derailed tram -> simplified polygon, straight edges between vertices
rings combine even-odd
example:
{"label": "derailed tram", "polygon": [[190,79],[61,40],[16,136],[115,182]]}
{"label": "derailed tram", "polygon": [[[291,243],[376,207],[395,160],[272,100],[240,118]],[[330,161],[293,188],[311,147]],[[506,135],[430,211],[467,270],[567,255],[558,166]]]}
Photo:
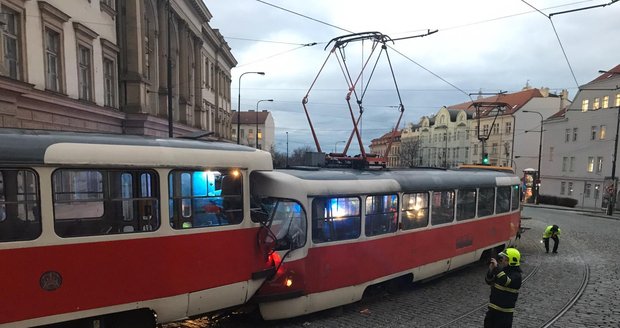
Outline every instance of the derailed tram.
{"label": "derailed tram", "polygon": [[253,206],[260,206],[269,216],[270,236],[275,248],[277,271],[258,291],[253,300],[259,304],[260,312],[265,320],[289,318],[359,301],[367,287],[396,278],[417,281],[443,273],[476,261],[506,247],[518,236],[520,225],[520,201],[519,179],[513,173],[483,170],[453,170],[427,169],[359,171],[344,169],[320,169],[316,170],[282,170],[266,172],[256,171],[250,177]]}

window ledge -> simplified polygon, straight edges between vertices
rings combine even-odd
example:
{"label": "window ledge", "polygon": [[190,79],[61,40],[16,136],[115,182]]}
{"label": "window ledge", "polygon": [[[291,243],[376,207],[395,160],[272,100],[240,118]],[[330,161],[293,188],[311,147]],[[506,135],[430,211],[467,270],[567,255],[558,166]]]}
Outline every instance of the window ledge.
{"label": "window ledge", "polygon": [[113,17],[116,17],[117,15],[117,11],[113,8],[106,4],[105,2],[101,1],[100,4],[100,9],[108,14]]}

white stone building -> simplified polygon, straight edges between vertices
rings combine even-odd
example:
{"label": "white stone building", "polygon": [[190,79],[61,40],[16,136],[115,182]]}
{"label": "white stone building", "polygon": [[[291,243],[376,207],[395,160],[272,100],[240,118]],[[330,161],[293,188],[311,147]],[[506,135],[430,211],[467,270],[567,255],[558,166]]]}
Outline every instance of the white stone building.
{"label": "white stone building", "polygon": [[[545,121],[544,128],[543,154],[541,167],[542,177],[541,194],[572,198],[578,201],[578,207],[593,208],[601,208],[609,195],[611,180],[615,150],[614,146],[617,135],[617,125],[619,121],[620,101],[620,64],[590,82],[581,86],[571,105],[566,112],[561,112]],[[615,173],[616,179],[620,173],[617,162]]]}

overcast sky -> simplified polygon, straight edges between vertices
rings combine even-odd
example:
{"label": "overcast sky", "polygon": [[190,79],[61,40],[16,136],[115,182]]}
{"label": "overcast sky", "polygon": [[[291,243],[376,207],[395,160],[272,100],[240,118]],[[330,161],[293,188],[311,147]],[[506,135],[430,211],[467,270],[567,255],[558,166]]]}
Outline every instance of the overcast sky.
{"label": "overcast sky", "polygon": [[[347,140],[352,130],[352,122],[345,98],[348,86],[335,56],[328,57],[330,48],[323,50],[331,39],[354,32],[377,31],[394,39],[423,34],[428,30],[439,30],[435,35],[396,41],[387,48],[405,110],[400,127],[410,122],[418,123],[421,116],[435,114],[440,107],[470,101],[468,94],[478,92],[519,91],[528,83],[533,87],[548,87],[555,93],[567,88],[571,101],[577,91],[577,85],[585,84],[599,75],[596,71],[610,69],[620,63],[620,1],[608,6],[552,16],[551,20],[543,15],[603,4],[612,1],[530,0],[526,2],[515,0],[449,0],[417,1],[395,0],[287,0],[204,0],[213,17],[210,26],[221,31],[239,64],[232,71],[232,108],[237,109],[240,73],[262,70],[266,75],[245,74],[241,80],[241,111],[255,110],[259,99],[274,99],[274,103],[261,101],[259,110],[270,110],[275,120],[277,151],[286,152],[286,131],[289,136],[289,151],[306,145],[315,147],[301,103],[324,62],[325,66],[309,95],[308,109],[323,151],[332,151],[338,141]],[[359,96],[363,86],[369,88],[363,99],[364,113],[361,125],[364,145],[368,147],[371,140],[389,131],[397,122],[399,101],[386,57],[383,53],[369,82],[370,70],[366,71],[357,89]],[[350,73],[355,76],[360,72],[362,61],[370,54],[370,41],[349,44],[345,49],[346,60]],[[554,26],[574,72],[573,76],[557,39]],[[353,144],[350,156],[358,153]],[[340,151],[344,145],[341,141],[337,146]],[[316,42],[315,46],[302,46]]]}

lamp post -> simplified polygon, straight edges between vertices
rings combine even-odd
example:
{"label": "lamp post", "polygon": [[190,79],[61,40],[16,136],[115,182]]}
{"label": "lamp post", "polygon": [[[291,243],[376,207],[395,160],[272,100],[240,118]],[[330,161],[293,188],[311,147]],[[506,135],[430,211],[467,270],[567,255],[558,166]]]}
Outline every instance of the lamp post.
{"label": "lamp post", "polygon": [[541,119],[540,122],[540,129],[538,157],[538,164],[536,177],[535,184],[535,204],[539,204],[539,191],[541,180],[541,171],[540,173],[541,165],[542,146],[543,128],[543,122],[544,118],[542,114],[536,111],[533,111],[523,110],[524,113],[535,113],[539,115]]}
{"label": "lamp post", "polygon": [[342,140],[340,141],[336,141],[334,147],[334,153],[338,152],[337,151],[337,147],[338,143],[343,143],[347,141]]}
{"label": "lamp post", "polygon": [[286,168],[288,168],[289,149],[288,132],[287,130],[286,132]]}
{"label": "lamp post", "polygon": [[258,117],[259,103],[264,101],[273,102],[273,99],[261,99],[263,100],[258,100],[256,106],[256,117],[255,115],[256,121],[256,129],[255,133],[256,145],[256,149],[258,149],[258,125],[259,125],[258,121]]}
{"label": "lamp post", "polygon": [[241,89],[241,78],[246,74],[254,74],[265,75],[265,73],[263,72],[244,72],[239,76],[238,93],[238,99],[237,124],[237,144],[241,143],[240,142],[240,101],[241,97],[240,93]]}

